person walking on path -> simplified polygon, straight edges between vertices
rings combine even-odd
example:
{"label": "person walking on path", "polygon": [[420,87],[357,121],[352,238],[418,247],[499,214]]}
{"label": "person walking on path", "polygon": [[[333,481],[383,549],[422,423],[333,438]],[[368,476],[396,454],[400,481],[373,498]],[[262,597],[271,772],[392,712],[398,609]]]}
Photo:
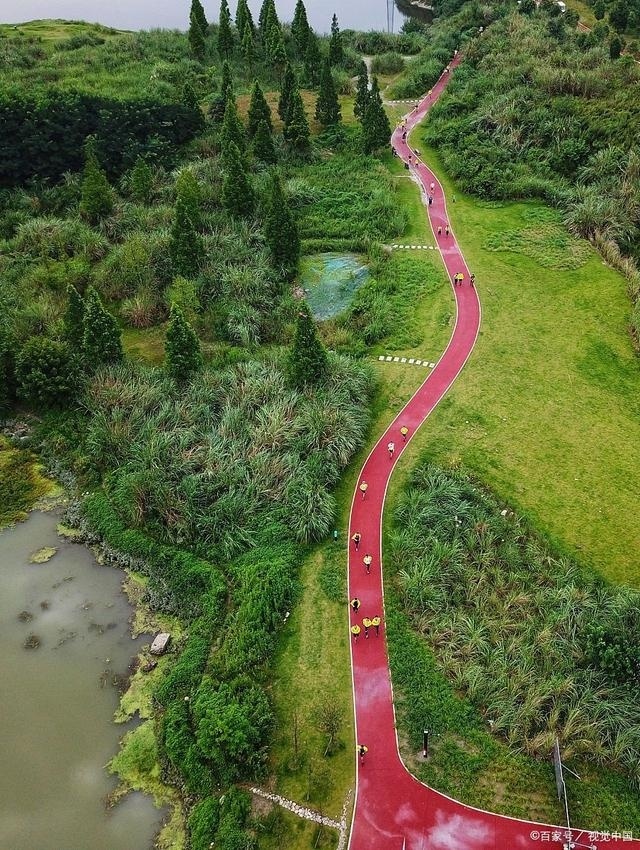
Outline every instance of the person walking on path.
{"label": "person walking on path", "polygon": [[437,235],[439,238],[442,234],[442,226],[439,225],[437,229]]}
{"label": "person walking on path", "polygon": [[408,433],[408,429],[405,425],[400,428],[401,437],[402,435],[403,442],[406,442],[407,437]]}
{"label": "person walking on path", "polygon": [[354,543],[356,553],[358,551],[360,542],[361,540],[361,533],[356,531],[352,536],[351,538]]}
{"label": "person walking on path", "polygon": [[433,194],[429,194],[428,199],[428,206],[431,206],[433,203],[434,197],[433,199]]}
{"label": "person walking on path", "polygon": [[366,554],[363,559],[363,562],[365,566],[366,572],[368,574],[370,574],[370,570],[372,561],[373,559],[371,555],[370,554]]}
{"label": "person walking on path", "polygon": [[365,756],[368,751],[368,747],[360,743],[357,748],[358,754],[360,761],[360,765],[363,766],[364,764],[364,760]]}
{"label": "person walking on path", "polygon": [[474,287],[475,283],[475,274],[473,273],[471,273],[470,278],[470,283],[471,287]]}
{"label": "person walking on path", "polygon": [[390,441],[387,446],[387,447],[389,454],[390,459],[392,459],[394,455],[395,449],[395,443],[392,441]]}
{"label": "person walking on path", "polygon": [[355,624],[350,629],[352,635],[354,639],[354,643],[357,643],[357,640],[361,630],[359,625]]}
{"label": "person walking on path", "polygon": [[435,184],[436,183],[432,182],[430,184],[430,192],[433,196],[433,194],[435,190]]}
{"label": "person walking on path", "polygon": [[359,488],[362,494],[362,498],[364,501],[368,487],[368,486],[367,482],[363,480],[359,486]]}
{"label": "person walking on path", "polygon": [[355,597],[351,600],[350,605],[353,610],[355,614],[356,613],[357,613],[360,607],[361,603],[359,597]]}
{"label": "person walking on path", "polygon": [[362,623],[363,623],[364,631],[364,635],[365,639],[368,639],[369,635],[369,629],[372,625],[372,621],[368,618],[363,618]]}
{"label": "person walking on path", "polygon": [[445,236],[449,236],[450,234],[450,229],[448,224],[446,224],[445,227]]}
{"label": "person walking on path", "polygon": [[376,636],[379,637],[379,630],[381,622],[381,617],[376,615],[376,616],[371,619],[371,623],[374,627],[376,631]]}

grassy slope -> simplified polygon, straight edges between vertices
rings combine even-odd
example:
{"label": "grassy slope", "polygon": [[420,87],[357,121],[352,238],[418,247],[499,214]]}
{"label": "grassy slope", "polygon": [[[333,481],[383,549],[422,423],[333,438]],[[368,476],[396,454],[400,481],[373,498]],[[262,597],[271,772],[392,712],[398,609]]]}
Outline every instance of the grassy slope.
{"label": "grassy slope", "polygon": [[26,37],[36,37],[48,41],[56,41],[69,38],[73,36],[90,33],[104,37],[114,36],[125,31],[111,28],[98,24],[93,24],[82,21],[73,21],[58,19],[42,19],[16,24],[0,24],[0,37],[8,35],[14,37],[18,35]]}

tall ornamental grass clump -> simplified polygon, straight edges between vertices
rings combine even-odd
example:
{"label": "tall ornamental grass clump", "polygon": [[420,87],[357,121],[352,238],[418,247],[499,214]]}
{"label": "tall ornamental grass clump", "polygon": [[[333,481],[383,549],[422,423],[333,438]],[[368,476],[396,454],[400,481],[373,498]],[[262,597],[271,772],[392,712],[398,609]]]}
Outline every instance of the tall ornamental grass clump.
{"label": "tall ornamental grass clump", "polygon": [[482,712],[496,734],[504,738],[514,750],[547,760],[557,736],[565,757],[603,764],[625,772],[635,784],[640,784],[640,593],[631,589],[611,586],[555,553],[530,531],[525,521],[504,509],[462,473],[444,472],[424,463],[414,472],[396,510],[390,550],[404,604],[416,629],[427,639],[447,676]]}

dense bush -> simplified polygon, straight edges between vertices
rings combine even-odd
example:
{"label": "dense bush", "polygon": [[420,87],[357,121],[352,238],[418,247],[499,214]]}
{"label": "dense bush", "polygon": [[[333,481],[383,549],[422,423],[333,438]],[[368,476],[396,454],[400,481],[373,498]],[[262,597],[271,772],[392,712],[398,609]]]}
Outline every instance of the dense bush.
{"label": "dense bush", "polygon": [[581,573],[575,565],[557,557],[532,535],[522,520],[505,511],[462,474],[445,473],[424,464],[413,473],[409,487],[397,508],[390,555],[397,566],[404,602],[416,628],[427,638],[448,677],[481,709],[495,733],[504,737],[513,748],[547,759],[557,735],[567,759],[574,756],[624,770],[636,783],[640,783],[640,718],[637,667],[640,639],[636,614],[640,601],[637,591],[606,586],[601,580]]}
{"label": "dense bush", "polygon": [[401,72],[405,66],[405,60],[399,53],[389,52],[374,57],[371,65],[371,69],[374,74],[393,74]]}
{"label": "dense bush", "polygon": [[41,337],[32,337],[19,352],[16,359],[16,372],[17,388],[19,397],[37,409],[53,407],[64,407],[78,395],[80,388],[80,373],[77,360],[65,344]]}

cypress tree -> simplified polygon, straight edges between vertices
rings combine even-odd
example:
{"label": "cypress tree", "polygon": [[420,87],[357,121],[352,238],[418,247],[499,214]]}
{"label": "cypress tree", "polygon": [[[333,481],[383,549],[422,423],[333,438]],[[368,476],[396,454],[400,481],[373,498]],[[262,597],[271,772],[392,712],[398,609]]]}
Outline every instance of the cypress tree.
{"label": "cypress tree", "polygon": [[264,226],[266,241],[270,251],[273,264],[276,269],[282,270],[286,279],[290,280],[294,278],[297,271],[300,254],[300,240],[297,225],[286,199],[279,176],[274,173],[271,178],[266,206],[266,212]]}
{"label": "cypress tree", "polygon": [[266,49],[267,55],[270,60],[276,67],[280,68],[286,64],[287,58],[282,29],[275,12],[275,6],[269,9],[269,16],[267,25],[266,42]]}
{"label": "cypress tree", "polygon": [[289,112],[287,118],[283,131],[285,139],[293,150],[299,154],[304,155],[308,154],[310,150],[310,133],[302,99],[298,90],[297,86],[292,93],[290,100]]}
{"label": "cypress tree", "polygon": [[309,30],[307,45],[304,60],[305,76],[308,83],[313,87],[318,85],[322,63],[322,58],[317,37],[313,31]]}
{"label": "cypress tree", "polygon": [[258,81],[256,80],[253,87],[248,112],[248,132],[250,137],[254,136],[261,121],[264,121],[267,125],[270,132],[273,128],[272,125],[271,112]]}
{"label": "cypress tree", "polygon": [[233,50],[233,33],[231,27],[231,17],[227,0],[221,0],[219,18],[219,24],[217,40],[217,46],[219,54],[222,58],[227,59]]}
{"label": "cypress tree", "polygon": [[297,88],[296,78],[290,63],[287,63],[285,67],[278,106],[278,112],[282,121],[286,123],[289,111],[292,93]]}
{"label": "cypress tree", "polygon": [[205,12],[200,0],[192,0],[191,8],[191,12],[198,24],[202,33],[203,37],[206,37],[209,25],[206,17]]}
{"label": "cypress tree", "polygon": [[247,22],[245,26],[241,40],[241,48],[243,56],[249,67],[251,69],[255,60],[256,56],[255,41],[253,27]]}
{"label": "cypress tree", "polygon": [[391,130],[388,118],[384,110],[376,77],[374,75],[362,122],[363,133],[362,140],[364,152],[369,154],[383,146],[388,144],[391,136]]}
{"label": "cypress tree", "polygon": [[362,121],[369,95],[367,65],[362,61],[358,73],[357,87],[354,102],[354,116]]}
{"label": "cypress tree", "polygon": [[295,387],[302,389],[306,386],[319,384],[326,376],[328,369],[328,360],[327,355],[317,335],[315,324],[306,303],[302,302],[299,308],[293,345],[289,357],[288,368],[290,381]]}
{"label": "cypress tree", "polygon": [[60,407],[69,402],[77,395],[80,384],[80,378],[77,359],[70,351],[66,343],[56,341],[40,336],[29,338],[16,357],[15,370],[18,395],[27,402],[39,408]]}
{"label": "cypress tree", "polygon": [[201,62],[204,60],[206,47],[204,34],[198,21],[197,17],[192,10],[190,17],[190,23],[188,35],[188,39],[191,52],[194,58]]}
{"label": "cypress tree", "polygon": [[271,21],[275,21],[280,26],[275,6],[274,0],[264,0],[259,15],[259,27],[263,42],[266,42]]}
{"label": "cypress tree", "polygon": [[73,285],[67,286],[68,303],[64,318],[64,335],[73,353],[80,354],[83,348],[85,304],[81,296]]}
{"label": "cypress tree", "polygon": [[131,195],[138,203],[148,203],[153,183],[153,172],[143,156],[138,157],[131,172],[130,187]]}
{"label": "cypress tree", "polygon": [[190,277],[196,274],[204,255],[203,241],[191,216],[193,212],[192,200],[187,193],[183,196],[179,191],[177,196],[175,208],[175,218],[171,233],[170,254],[175,274]]}
{"label": "cypress tree", "polygon": [[328,57],[323,64],[319,95],[316,103],[315,118],[325,127],[334,126],[339,124],[341,119],[341,110],[336,92],[330,65]]}
{"label": "cypress tree", "polygon": [[340,65],[344,59],[344,52],[342,42],[342,37],[340,31],[336,14],[334,13],[332,18],[331,29],[331,34],[329,46],[329,57],[331,65]]}
{"label": "cypress tree", "polygon": [[97,154],[97,149],[95,137],[91,136],[86,139],[84,150],[85,154],[85,164],[81,191],[80,214],[94,225],[102,218],[113,211],[113,195],[105,172],[100,166]]}
{"label": "cypress tree", "polygon": [[246,0],[238,0],[235,19],[236,28],[239,34],[244,37],[246,26],[249,25],[253,35],[253,31],[255,28],[251,12],[247,4]]}
{"label": "cypress tree", "polygon": [[167,331],[165,345],[165,360],[167,373],[179,383],[187,382],[202,366],[202,356],[199,341],[193,329],[186,319],[180,308],[174,305],[171,310],[170,322]]}
{"label": "cypress tree", "polygon": [[295,46],[297,55],[303,60],[305,56],[308,42],[310,28],[303,0],[297,0],[294,16],[291,26],[291,31]]}
{"label": "cypress tree", "polygon": [[176,197],[180,197],[183,201],[185,210],[191,222],[196,230],[201,230],[203,225],[201,208],[202,202],[202,195],[200,187],[194,175],[190,170],[186,168],[180,171],[176,180]]}
{"label": "cypress tree", "polygon": [[596,0],[596,1],[593,7],[594,11],[594,17],[599,21],[604,19],[606,12],[606,6],[603,0]]}
{"label": "cypress tree", "polygon": [[224,174],[222,190],[222,202],[225,208],[235,217],[248,217],[253,213],[255,205],[255,198],[252,186],[246,171],[241,153],[238,147],[234,142],[230,142],[224,152],[223,160]]}
{"label": "cypress tree", "polygon": [[85,363],[92,371],[101,366],[119,362],[123,359],[123,354],[119,328],[115,318],[104,308],[99,295],[94,288],[90,287],[87,292],[85,303],[83,326],[83,352]]}
{"label": "cypress tree", "polygon": [[186,81],[183,87],[182,97],[183,103],[191,112],[191,118],[188,124],[194,135],[199,134],[205,129],[205,118],[199,103],[195,90],[189,81]]}
{"label": "cypress tree", "polygon": [[618,35],[614,35],[609,44],[609,50],[610,58],[614,60],[618,59],[621,55],[623,49],[623,45],[622,41]]}
{"label": "cypress tree", "polygon": [[244,128],[238,114],[235,100],[233,98],[227,101],[223,122],[220,134],[220,148],[223,153],[230,143],[235,143],[243,155],[246,150],[246,141]]}
{"label": "cypress tree", "polygon": [[263,120],[259,123],[253,139],[252,147],[254,158],[267,164],[274,164],[277,160],[277,156],[271,132],[267,123]]}
{"label": "cypress tree", "polygon": [[210,112],[210,116],[213,121],[218,122],[224,118],[227,104],[229,101],[234,99],[233,80],[229,63],[225,60],[222,65],[222,72],[220,94],[215,97],[212,102]]}

